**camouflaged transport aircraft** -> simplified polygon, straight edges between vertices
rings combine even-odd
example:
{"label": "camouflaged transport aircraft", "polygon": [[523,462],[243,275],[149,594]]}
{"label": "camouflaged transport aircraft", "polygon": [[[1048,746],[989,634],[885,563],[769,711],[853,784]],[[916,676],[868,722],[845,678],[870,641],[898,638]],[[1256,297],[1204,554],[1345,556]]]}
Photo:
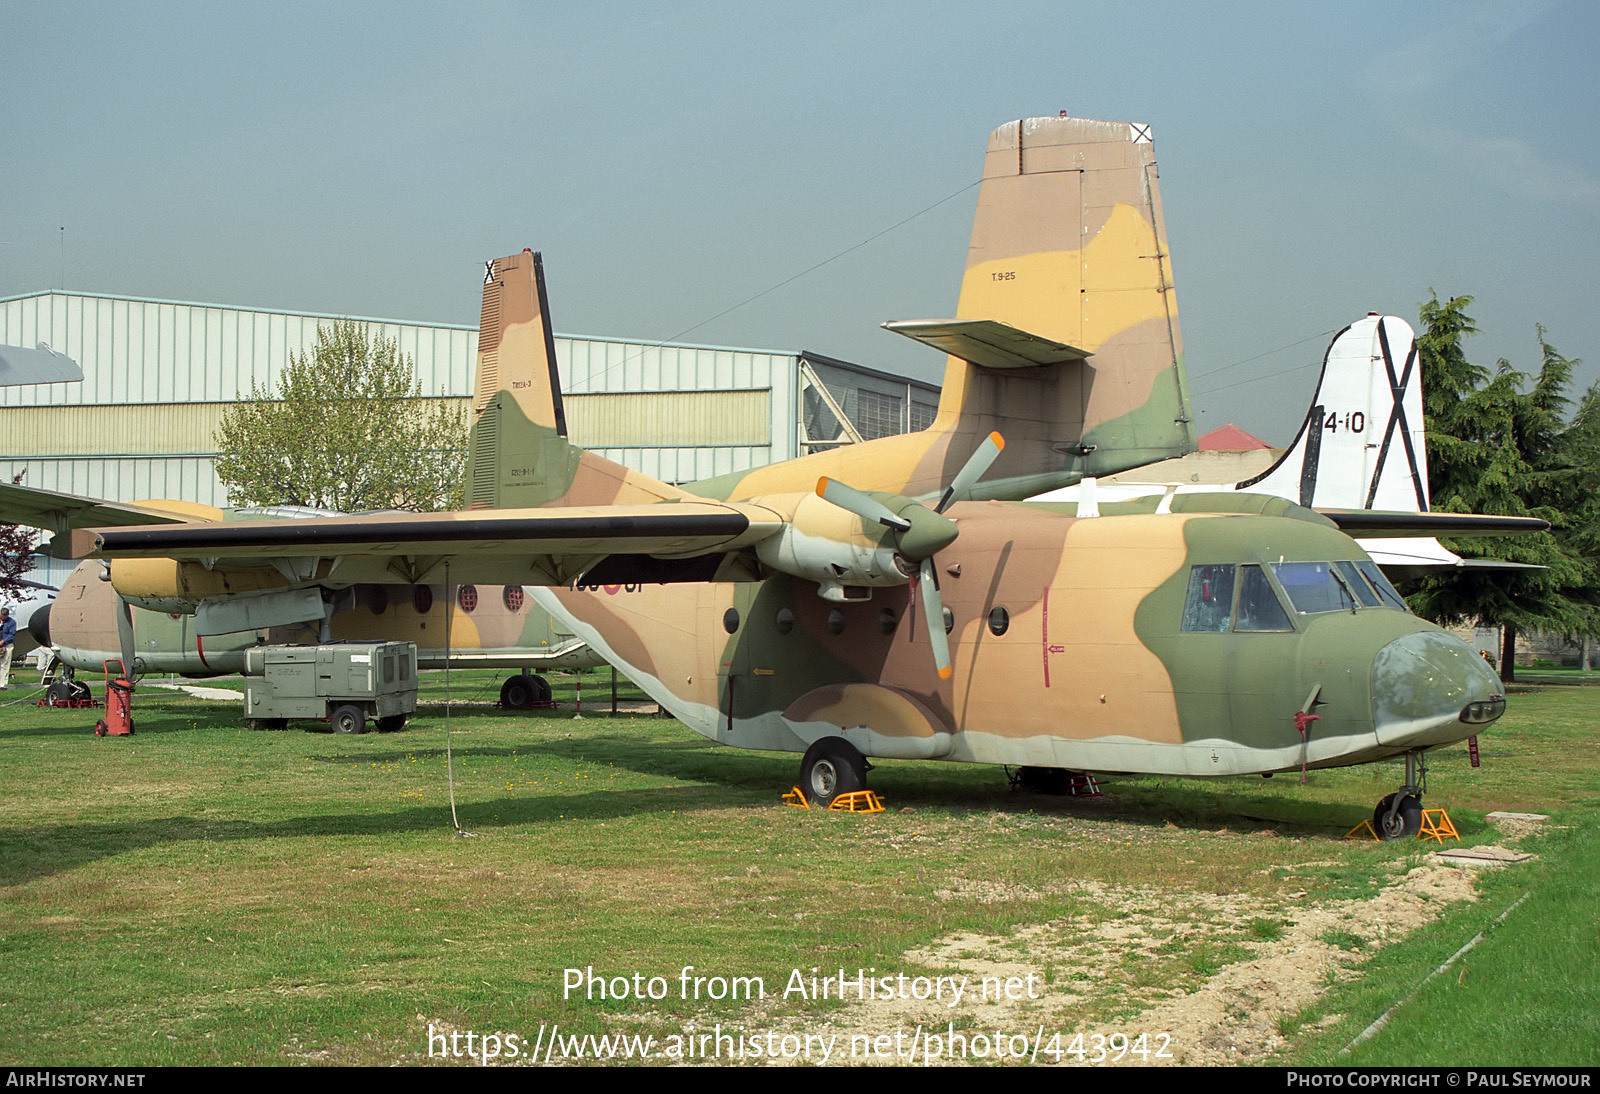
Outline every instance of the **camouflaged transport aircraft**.
{"label": "camouflaged transport aircraft", "polygon": [[868,758],[940,759],[1072,771],[1206,775],[1266,773],[1406,757],[1407,784],[1377,806],[1375,827],[1388,836],[1417,831],[1423,750],[1462,740],[1498,718],[1505,705],[1499,682],[1467,645],[1412,615],[1370,559],[1331,519],[1287,500],[1243,493],[1197,494],[1101,506],[1099,516],[1077,516],[1072,505],[1004,501],[1193,450],[1173,288],[1149,131],[1144,126],[1053,117],[1010,123],[992,134],[957,319],[886,324],[950,354],[937,419],[926,431],[863,443],[680,489],[568,444],[539,256],[526,252],[486,264],[468,511],[242,523],[192,523],[73,532],[75,554],[110,559],[110,583],[127,599],[176,612],[201,608],[226,586],[253,589],[256,610],[328,585],[480,582],[530,585],[549,610],[696,732],[731,746],[802,753],[801,788],[820,804],[864,784]]}
{"label": "camouflaged transport aircraft", "polygon": [[[468,584],[449,589],[440,584],[420,584],[407,590],[377,584],[332,590],[303,605],[305,619],[256,627],[246,618],[201,622],[193,615],[125,604],[105,579],[103,563],[87,561],[74,569],[53,601],[34,612],[28,625],[32,641],[53,648],[59,661],[73,670],[99,672],[106,661],[121,660],[137,674],[170,673],[199,678],[243,673],[246,650],[259,645],[357,641],[409,641],[416,644],[418,668],[498,668],[518,670],[502,682],[499,698],[506,707],[521,709],[551,699],[550,685],[541,672],[604,666],[601,656],[536,605],[522,585],[479,587]],[[61,680],[53,693],[63,698],[82,693],[84,686]],[[252,514],[266,520],[272,509]],[[451,632],[447,657],[445,627]]]}

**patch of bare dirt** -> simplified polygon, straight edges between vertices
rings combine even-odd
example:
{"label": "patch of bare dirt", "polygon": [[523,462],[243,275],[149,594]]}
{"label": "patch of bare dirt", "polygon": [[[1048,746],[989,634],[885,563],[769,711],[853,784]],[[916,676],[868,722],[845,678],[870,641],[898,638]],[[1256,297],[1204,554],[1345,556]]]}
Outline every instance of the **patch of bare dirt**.
{"label": "patch of bare dirt", "polygon": [[[1253,896],[1209,894],[1074,882],[1065,890],[1083,898],[1084,913],[1030,926],[1005,937],[969,932],[905,954],[906,972],[966,979],[963,998],[857,1000],[830,1016],[824,1029],[837,1034],[843,1050],[851,1036],[922,1032],[946,1039],[944,1051],[958,1063],[1009,1055],[1043,1030],[1045,1050],[1036,1061],[1071,1065],[1093,1061],[1103,1048],[1108,1064],[1234,1065],[1260,1061],[1286,1044],[1280,1029],[1378,950],[1438,916],[1448,904],[1475,898],[1471,874],[1445,865],[1423,865],[1369,898],[1312,905]],[[972,884],[958,894],[977,903],[1043,894],[998,893]],[[1082,1012],[1105,1013],[1105,1000],[1118,999],[1118,1018],[1085,1025]],[[1142,1043],[1148,1052],[1112,1060],[1118,1043]],[[1084,1056],[1048,1054],[1081,1046]],[[952,1042],[958,1035],[967,1056],[964,1062]]]}

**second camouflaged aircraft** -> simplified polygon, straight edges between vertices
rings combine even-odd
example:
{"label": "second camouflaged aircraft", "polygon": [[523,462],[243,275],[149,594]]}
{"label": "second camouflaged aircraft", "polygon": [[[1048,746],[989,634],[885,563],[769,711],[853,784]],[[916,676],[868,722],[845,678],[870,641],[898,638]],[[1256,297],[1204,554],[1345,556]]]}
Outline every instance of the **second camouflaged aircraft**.
{"label": "second camouflaged aircraft", "polygon": [[[1499,682],[1467,645],[1412,615],[1366,554],[1331,519],[1284,500],[1235,492],[1102,506],[1100,516],[1076,516],[1073,506],[1000,501],[1192,449],[1175,307],[1147,128],[1062,118],[1011,123],[992,136],[958,320],[893,325],[952,353],[936,422],[923,433],[874,441],[683,489],[658,482],[567,444],[540,261],[530,252],[489,263],[485,280],[469,512],[225,524],[194,523],[73,533],[78,554],[112,559],[110,581],[127,598],[196,608],[219,574],[236,575],[266,598],[320,585],[467,580],[530,585],[543,604],[688,726],[729,746],[802,752],[801,788],[818,803],[864,785],[868,757],[940,759],[1081,771],[1217,775],[1338,766],[1422,752],[1473,735],[1504,710]],[[1378,805],[1375,827],[1392,837],[1416,831],[1420,810],[1418,764],[1408,761],[1406,785]],[[1426,533],[1429,513],[1405,526]]]}

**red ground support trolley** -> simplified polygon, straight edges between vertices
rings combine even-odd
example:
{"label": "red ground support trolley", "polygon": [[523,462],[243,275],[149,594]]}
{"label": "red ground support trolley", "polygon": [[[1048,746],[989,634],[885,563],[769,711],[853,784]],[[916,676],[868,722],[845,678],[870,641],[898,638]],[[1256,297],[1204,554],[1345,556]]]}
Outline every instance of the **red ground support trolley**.
{"label": "red ground support trolley", "polygon": [[[126,736],[135,733],[131,709],[131,697],[135,686],[125,664],[119,660],[113,661],[107,660],[104,664],[106,679],[105,706],[105,717],[95,723],[96,736]],[[110,664],[118,664],[121,674],[114,679]]]}

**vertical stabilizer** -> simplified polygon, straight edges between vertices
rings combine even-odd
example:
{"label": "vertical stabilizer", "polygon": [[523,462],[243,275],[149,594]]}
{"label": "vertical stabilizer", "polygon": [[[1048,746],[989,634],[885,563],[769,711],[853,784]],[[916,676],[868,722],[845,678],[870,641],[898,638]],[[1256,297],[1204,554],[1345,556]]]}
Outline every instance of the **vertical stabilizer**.
{"label": "vertical stabilizer", "polygon": [[996,322],[1087,354],[1086,360],[1017,371],[999,370],[952,358],[940,413],[993,413],[1011,451],[1028,434],[1084,474],[1103,475],[1193,451],[1194,442],[1174,290],[1149,126],[1061,117],[1026,119],[1002,126],[991,134],[958,310],[960,320]]}
{"label": "vertical stabilizer", "polygon": [[826,475],[862,488],[937,497],[991,432],[1003,435],[1006,447],[987,475],[966,488],[964,499],[1017,499],[1186,454],[1195,448],[1168,252],[1149,126],[1068,118],[1039,118],[1007,123],[990,135],[957,318],[895,321],[884,326],[949,354],[937,417],[925,431],[856,444],[696,485],[697,492],[731,499],[803,488],[802,482]]}
{"label": "vertical stabilizer", "polygon": [[480,415],[497,393],[508,389],[528,419],[565,437],[567,433],[541,256],[528,249],[519,254],[485,263],[474,409]]}
{"label": "vertical stabilizer", "polygon": [[1419,366],[1412,328],[1399,317],[1370,315],[1342,330],[1330,344],[1312,404],[1295,440],[1273,467],[1258,477],[1238,483],[1237,489],[1283,496],[1311,508],[1428,512],[1429,500]]}
{"label": "vertical stabilizer", "polygon": [[644,503],[682,495],[680,491],[571,445],[569,441],[540,254],[527,251],[486,263],[475,385],[467,496],[469,509]]}

